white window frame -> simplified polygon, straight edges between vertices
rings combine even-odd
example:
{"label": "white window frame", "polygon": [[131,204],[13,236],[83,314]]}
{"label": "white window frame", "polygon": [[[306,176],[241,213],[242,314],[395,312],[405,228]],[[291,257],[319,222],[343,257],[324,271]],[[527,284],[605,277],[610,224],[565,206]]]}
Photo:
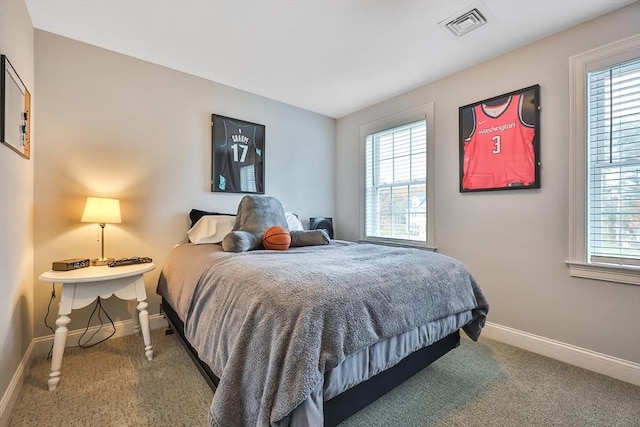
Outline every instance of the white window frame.
{"label": "white window frame", "polygon": [[570,151],[569,214],[570,212],[569,258],[566,262],[571,276],[635,285],[640,285],[640,267],[588,262],[587,255],[587,150],[586,142],[587,132],[586,107],[587,98],[586,91],[587,72],[640,57],[640,34],[570,57],[570,116],[571,122],[569,139]]}
{"label": "white window frame", "polygon": [[[431,250],[436,250],[435,241],[435,212],[434,155],[435,150],[434,135],[434,103],[430,102],[414,108],[378,119],[360,126],[360,198],[359,202],[360,212],[360,241],[391,245],[416,247]],[[366,238],[366,139],[368,135],[421,120],[426,120],[427,156],[427,242],[385,239]]]}

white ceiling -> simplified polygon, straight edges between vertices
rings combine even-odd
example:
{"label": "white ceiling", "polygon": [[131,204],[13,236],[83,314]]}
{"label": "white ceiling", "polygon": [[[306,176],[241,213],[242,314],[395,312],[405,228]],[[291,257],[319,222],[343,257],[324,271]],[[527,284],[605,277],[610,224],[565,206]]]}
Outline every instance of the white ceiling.
{"label": "white ceiling", "polygon": [[[26,0],[34,27],[175,69],[332,117],[338,118],[358,110],[631,3],[636,0],[269,0]],[[478,7],[488,20],[487,24],[461,37],[454,36],[444,26],[453,16],[473,6]]]}

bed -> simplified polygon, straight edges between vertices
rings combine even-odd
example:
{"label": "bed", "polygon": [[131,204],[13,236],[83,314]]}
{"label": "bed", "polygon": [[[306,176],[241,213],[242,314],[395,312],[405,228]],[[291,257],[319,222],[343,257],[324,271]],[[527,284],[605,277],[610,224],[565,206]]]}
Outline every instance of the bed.
{"label": "bed", "polygon": [[309,426],[336,425],[458,345],[460,328],[473,340],[478,339],[488,311],[488,304],[479,286],[461,262],[452,258],[424,250],[331,240],[328,245],[297,247],[284,251],[255,250],[238,253],[225,252],[219,244],[181,244],[172,249],[165,261],[156,292],[162,296],[162,309],[189,349],[215,392],[209,414],[210,425]]}

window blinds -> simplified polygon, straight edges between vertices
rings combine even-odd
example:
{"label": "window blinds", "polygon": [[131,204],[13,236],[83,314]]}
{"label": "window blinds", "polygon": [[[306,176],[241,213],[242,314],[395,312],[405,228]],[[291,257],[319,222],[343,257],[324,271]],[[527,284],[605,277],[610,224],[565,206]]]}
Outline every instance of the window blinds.
{"label": "window blinds", "polygon": [[426,121],[422,120],[372,134],[366,137],[366,185],[365,206],[366,238],[381,239],[419,241],[427,243],[427,156]]}
{"label": "window blinds", "polygon": [[588,73],[588,109],[587,113],[588,125],[588,216],[587,220],[588,234],[588,258],[590,262],[601,262],[628,265],[640,265],[640,58]]}

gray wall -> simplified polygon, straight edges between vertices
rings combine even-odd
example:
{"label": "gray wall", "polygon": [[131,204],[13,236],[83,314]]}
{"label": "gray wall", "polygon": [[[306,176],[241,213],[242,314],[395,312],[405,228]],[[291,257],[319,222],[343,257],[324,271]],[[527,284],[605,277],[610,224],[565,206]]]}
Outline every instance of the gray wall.
{"label": "gray wall", "polygon": [[0,1],[0,53],[7,56],[32,95],[32,142],[31,160],[26,160],[3,144],[0,144],[0,299],[3,305],[0,311],[0,382],[0,395],[3,395],[31,342],[33,335],[33,216],[32,212],[33,198],[34,166],[38,148],[37,132],[33,132],[36,115],[33,111],[33,101],[35,100],[34,73],[33,27],[24,2],[20,1]]}
{"label": "gray wall", "polygon": [[[35,173],[35,276],[50,268],[53,260],[76,257],[96,258],[100,253],[100,245],[96,240],[98,225],[79,223],[86,196],[115,197],[121,199],[122,223],[107,225],[105,231],[105,253],[112,257],[150,256],[159,267],[145,276],[151,313],[158,313],[159,298],[155,293],[157,279],[165,257],[174,244],[185,240],[188,227],[188,212],[193,208],[235,213],[242,195],[210,193],[211,165],[211,114],[215,113],[264,124],[266,128],[265,172],[266,194],[279,198],[286,210],[294,211],[307,221],[310,216],[334,214],[334,192],[335,120],[196,77],[49,33],[37,30],[35,34],[36,78],[38,85],[38,112],[39,156]],[[42,323],[49,296],[48,287],[40,282],[35,295],[36,336],[51,334]],[[106,306],[115,321],[129,318],[125,303],[110,298]],[[70,330],[85,328],[90,308],[72,312]]]}
{"label": "gray wall", "polygon": [[[640,287],[593,280],[571,278],[564,262],[568,258],[569,190],[569,56],[639,33],[640,4],[636,3],[612,13],[496,58],[338,120],[337,128],[336,213],[336,227],[341,238],[358,239],[360,226],[358,199],[360,193],[358,172],[359,156],[359,127],[367,122],[432,101],[435,105],[435,240],[439,252],[453,256],[466,263],[485,291],[491,305],[489,321],[498,324],[638,363],[640,359]],[[458,107],[534,84],[541,85],[541,131],[542,189],[531,190],[459,194],[458,189]]]}

